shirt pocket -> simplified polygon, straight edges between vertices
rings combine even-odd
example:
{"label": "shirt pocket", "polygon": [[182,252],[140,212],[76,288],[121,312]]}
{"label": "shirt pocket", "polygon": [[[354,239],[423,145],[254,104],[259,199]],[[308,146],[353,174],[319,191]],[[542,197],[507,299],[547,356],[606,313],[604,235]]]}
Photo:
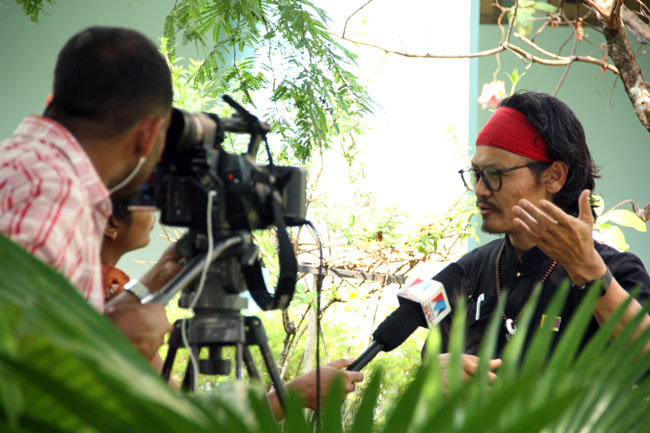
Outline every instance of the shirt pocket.
{"label": "shirt pocket", "polygon": [[484,293],[478,293],[468,300],[468,309],[467,324],[469,328],[476,327],[486,327],[498,304],[498,299],[495,295],[490,296]]}

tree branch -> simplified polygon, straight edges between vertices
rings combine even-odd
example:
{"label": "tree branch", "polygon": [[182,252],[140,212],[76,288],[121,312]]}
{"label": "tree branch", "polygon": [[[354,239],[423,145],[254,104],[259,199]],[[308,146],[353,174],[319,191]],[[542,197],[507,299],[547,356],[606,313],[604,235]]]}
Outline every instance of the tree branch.
{"label": "tree branch", "polygon": [[554,60],[543,59],[529,54],[519,47],[509,44],[508,45],[507,49],[513,49],[525,56],[528,54],[530,56],[529,60],[539,63],[552,66],[567,65],[574,62],[582,62],[595,64],[607,69],[619,75],[618,69],[613,65],[600,59],[589,56],[578,56],[574,55],[568,56],[562,56],[549,52],[523,36],[518,34],[514,34],[517,38],[529,45],[536,50]]}
{"label": "tree branch", "polygon": [[345,22],[342,34],[342,36],[344,39],[347,28],[350,19],[364,8],[369,4],[375,0],[368,0],[367,2],[360,7],[354,12],[350,15],[347,18]]}
{"label": "tree branch", "polygon": [[[607,41],[608,53],[619,70],[621,78],[634,110],[644,127],[650,131],[650,91],[648,83],[644,81],[642,72],[628,38],[626,29],[623,25],[620,13],[622,2],[617,0],[609,15],[599,14],[598,19],[603,28],[605,37]],[[587,0],[593,7],[598,7],[600,11],[605,7],[606,0],[593,1]]]}
{"label": "tree branch", "polygon": [[582,0],[585,4],[591,7],[596,11],[599,16],[604,17],[609,17],[609,14],[602,10],[600,5],[590,0]]}
{"label": "tree branch", "polygon": [[485,57],[493,55],[506,50],[501,46],[475,53],[465,54],[454,54],[450,55],[432,54],[428,52],[424,54],[418,54],[402,51],[394,50],[369,43],[352,39],[348,37],[332,33],[332,35],[345,41],[353,43],[357,45],[364,46],[380,50],[388,54],[393,54],[409,58],[428,58],[451,59]]}
{"label": "tree branch", "polygon": [[[556,97],[558,93],[566,78],[571,67],[572,63],[569,63],[565,68],[561,77],[552,95]],[[571,57],[574,57],[577,50],[577,45],[578,39],[577,35],[574,29],[574,41],[572,50]]]}
{"label": "tree branch", "polygon": [[518,0],[515,0],[515,3],[513,7],[513,14],[510,20],[509,19],[509,24],[507,34],[505,41],[505,42],[509,42],[514,27],[514,23],[515,23],[518,10],[519,3]]}
{"label": "tree branch", "polygon": [[650,26],[640,19],[638,15],[627,8],[624,5],[621,9],[621,18],[623,22],[627,27],[635,36],[640,43],[645,44],[650,44]]}

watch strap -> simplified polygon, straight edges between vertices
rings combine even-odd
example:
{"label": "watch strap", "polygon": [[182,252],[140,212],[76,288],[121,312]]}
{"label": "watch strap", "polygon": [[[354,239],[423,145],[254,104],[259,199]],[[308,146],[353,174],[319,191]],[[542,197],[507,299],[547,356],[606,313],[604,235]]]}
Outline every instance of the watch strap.
{"label": "watch strap", "polygon": [[591,286],[597,282],[601,283],[600,288],[601,291],[599,296],[604,296],[606,293],[613,279],[613,275],[609,267],[606,267],[606,271],[604,275],[598,278],[588,282],[581,286],[574,285],[580,292],[585,293]]}
{"label": "watch strap", "polygon": [[131,280],[124,285],[124,291],[130,292],[132,294],[141,301],[146,296],[150,294],[149,289],[142,283],[138,280]]}

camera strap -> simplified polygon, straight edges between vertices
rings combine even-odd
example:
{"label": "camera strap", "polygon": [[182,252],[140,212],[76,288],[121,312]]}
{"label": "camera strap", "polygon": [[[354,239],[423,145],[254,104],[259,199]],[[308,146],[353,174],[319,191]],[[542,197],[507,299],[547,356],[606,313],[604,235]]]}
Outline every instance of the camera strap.
{"label": "camera strap", "polygon": [[276,189],[271,196],[271,204],[275,226],[277,230],[279,265],[279,275],[274,295],[269,294],[263,278],[259,257],[251,266],[242,265],[242,272],[245,278],[250,294],[261,309],[266,310],[287,308],[293,296],[297,279],[297,262],[292,243],[287,232],[281,204],[282,199],[279,193]]}

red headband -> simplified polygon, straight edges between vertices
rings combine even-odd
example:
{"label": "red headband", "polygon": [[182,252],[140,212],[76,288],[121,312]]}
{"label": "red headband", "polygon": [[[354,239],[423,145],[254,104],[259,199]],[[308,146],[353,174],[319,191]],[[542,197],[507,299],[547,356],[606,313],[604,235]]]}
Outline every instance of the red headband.
{"label": "red headband", "polygon": [[509,107],[502,106],[497,109],[480,132],[476,141],[477,146],[481,145],[497,147],[516,154],[536,161],[547,162],[551,162],[547,152],[547,144],[536,128],[530,122],[524,114],[519,111]]}

